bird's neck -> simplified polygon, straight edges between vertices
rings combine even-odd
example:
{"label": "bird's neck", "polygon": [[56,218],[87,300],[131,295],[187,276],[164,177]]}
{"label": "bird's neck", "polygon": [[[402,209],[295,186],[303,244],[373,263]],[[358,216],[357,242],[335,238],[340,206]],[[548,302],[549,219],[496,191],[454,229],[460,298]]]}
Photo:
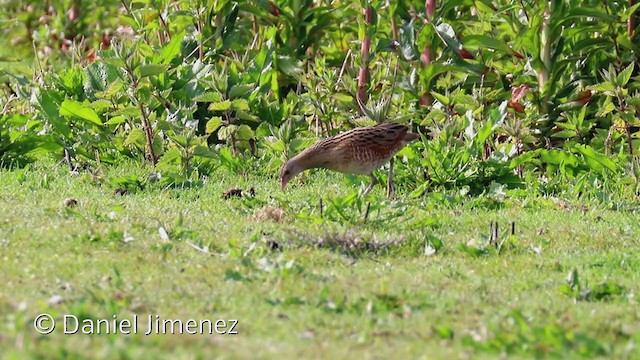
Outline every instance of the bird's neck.
{"label": "bird's neck", "polygon": [[291,159],[291,161],[294,161],[297,167],[303,171],[307,169],[318,168],[324,167],[326,163],[325,158],[325,154],[317,149],[318,148],[311,147],[298,154],[298,155]]}

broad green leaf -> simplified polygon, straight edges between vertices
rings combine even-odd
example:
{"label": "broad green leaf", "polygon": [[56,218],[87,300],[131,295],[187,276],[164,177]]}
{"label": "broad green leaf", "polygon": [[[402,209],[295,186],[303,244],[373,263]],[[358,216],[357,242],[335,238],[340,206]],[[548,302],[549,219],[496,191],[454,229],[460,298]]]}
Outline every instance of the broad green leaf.
{"label": "broad green leaf", "polygon": [[254,84],[243,84],[239,85],[233,85],[229,91],[229,96],[227,96],[231,99],[234,99],[240,97],[246,97],[247,94],[252,93],[255,89],[256,85]]}
{"label": "broad green leaf", "polygon": [[141,147],[145,147],[145,134],[142,130],[138,128],[133,128],[130,132],[124,142],[125,147],[126,146],[131,145],[137,145]]}
{"label": "broad green leaf", "polygon": [[249,121],[259,122],[261,120],[254,115],[247,111],[237,110],[236,113],[236,115],[239,119]]}
{"label": "broad green leaf", "polygon": [[59,109],[59,97],[55,92],[48,90],[43,90],[37,87],[33,92],[31,102],[41,108],[46,119],[53,127],[58,134],[66,137],[71,134],[71,129],[65,120],[60,116]]}
{"label": "broad green leaf", "polygon": [[221,140],[227,140],[231,138],[231,136],[235,134],[238,128],[236,125],[227,125],[222,127],[221,127],[218,132],[218,138]]}
{"label": "broad green leaf", "polygon": [[611,98],[607,98],[607,99],[603,105],[599,108],[597,114],[596,112],[596,117],[603,117],[615,110],[616,108],[612,101],[611,102]]}
{"label": "broad green leaf", "polygon": [[200,95],[194,98],[193,100],[197,102],[218,102],[222,101],[222,96],[220,93],[216,92],[207,92],[205,93]]}
{"label": "broad green leaf", "polygon": [[159,166],[166,165],[180,161],[182,157],[182,155],[179,149],[175,148],[172,148],[167,151],[164,154],[160,159],[158,163]]}
{"label": "broad green leaf", "polygon": [[207,147],[205,146],[200,145],[196,146],[193,152],[193,155],[196,156],[208,158],[217,158],[216,153]]}
{"label": "broad green leaf", "polygon": [[582,6],[576,6],[567,13],[562,15],[562,23],[571,22],[575,21],[572,19],[579,17],[586,17],[599,19],[608,22],[617,21],[617,15],[612,15],[602,11],[593,8]]}
{"label": "broad green leaf", "polygon": [[609,82],[604,82],[597,84],[587,87],[591,90],[602,92],[609,95],[615,95],[612,93],[614,93],[616,89],[615,85]]}
{"label": "broad green leaf", "polygon": [[228,110],[231,106],[231,101],[227,100],[224,100],[224,101],[213,103],[209,105],[209,110],[212,111],[221,111]]}
{"label": "broad green leaf", "polygon": [[520,165],[523,164],[531,162],[536,156],[537,152],[533,151],[529,151],[512,159],[509,164],[509,169],[514,169]]}
{"label": "broad green leaf", "polygon": [[638,3],[628,8],[621,17],[620,21],[624,22],[628,21],[628,20],[637,10],[640,6],[640,3]]}
{"label": "broad green leaf", "polygon": [[236,99],[231,102],[231,107],[233,110],[248,111],[249,109],[249,105],[247,101],[248,100],[242,99]]}
{"label": "broad green leaf", "polygon": [[295,76],[303,72],[299,65],[294,63],[294,62],[290,57],[286,56],[278,56],[277,63],[278,70],[290,76]]}
{"label": "broad green leaf", "polygon": [[454,30],[452,26],[444,22],[435,27],[435,28],[438,35],[444,43],[444,44],[455,52],[459,52],[461,45],[457,38]]}
{"label": "broad green leaf", "polygon": [[340,102],[348,103],[352,103],[353,101],[353,97],[347,94],[343,93],[335,93],[334,95],[333,93],[333,98]]}
{"label": "broad green leaf", "polygon": [[552,137],[557,138],[572,138],[576,136],[577,134],[575,130],[563,130],[552,134]]}
{"label": "broad green leaf", "polygon": [[431,94],[437,100],[444,105],[447,106],[450,104],[450,99],[444,95],[432,91]]}
{"label": "broad green leaf", "polygon": [[186,34],[183,30],[182,33],[174,34],[170,42],[165,45],[162,49],[161,54],[161,58],[160,63],[166,64],[170,63],[181,51],[181,45],[182,41]]}
{"label": "broad green leaf", "polygon": [[578,164],[578,160],[575,155],[566,151],[558,150],[541,150],[540,153],[542,160],[547,163],[555,165],[567,164],[570,165],[575,166]]}
{"label": "broad green leaf", "polygon": [[597,153],[590,146],[582,144],[575,145],[576,150],[584,156],[585,161],[589,167],[591,169],[599,172],[606,168],[613,172],[617,171],[616,165],[611,159],[606,156],[602,154]]}
{"label": "broad green leaf", "polygon": [[637,111],[640,111],[640,97],[631,97],[626,99],[628,105],[635,107]]}
{"label": "broad green leaf", "polygon": [[214,132],[220,127],[222,123],[222,119],[220,117],[214,116],[206,123],[206,134],[210,134]]}
{"label": "broad green leaf", "polygon": [[147,65],[142,65],[140,68],[140,77],[144,78],[145,77],[161,74],[165,72],[169,69],[169,65],[159,64],[145,64]]}
{"label": "broad green leaf", "polygon": [[121,80],[116,80],[110,84],[104,92],[103,96],[109,98],[113,97],[121,92],[124,88],[124,84]]}
{"label": "broad green leaf", "polygon": [[630,79],[634,69],[634,63],[632,62],[622,71],[617,75],[616,80],[619,86],[623,87],[626,86]]}
{"label": "broad green leaf", "polygon": [[118,115],[120,116],[115,116],[106,122],[105,121],[105,125],[114,125],[121,124],[126,122],[126,118],[124,116]]}
{"label": "broad green leaf", "polygon": [[44,142],[39,144],[35,147],[27,152],[28,155],[37,157],[42,155],[49,154],[49,153],[62,151],[65,148],[59,144],[55,142]]}
{"label": "broad green leaf", "polygon": [[255,137],[253,130],[247,125],[243,125],[238,126],[237,134],[237,138],[240,140],[248,140]]}
{"label": "broad green leaf", "polygon": [[62,102],[59,112],[61,116],[71,116],[80,118],[89,122],[96,125],[103,125],[103,124],[98,115],[93,109],[78,102],[73,100],[67,99]]}
{"label": "broad green leaf", "polygon": [[501,41],[491,37],[484,35],[469,35],[464,37],[462,43],[465,47],[472,48],[480,49],[484,48],[488,48],[501,51],[510,54],[514,53],[513,49],[512,49],[505,43]]}

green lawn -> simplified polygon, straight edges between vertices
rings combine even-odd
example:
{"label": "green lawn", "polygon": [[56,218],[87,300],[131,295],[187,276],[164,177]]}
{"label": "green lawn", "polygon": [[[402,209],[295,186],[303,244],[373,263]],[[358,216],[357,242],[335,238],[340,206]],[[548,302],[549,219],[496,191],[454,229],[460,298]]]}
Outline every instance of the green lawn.
{"label": "green lawn", "polygon": [[[387,202],[381,185],[357,208],[349,205],[350,195],[359,189],[351,177],[319,171],[294,182],[285,194],[280,191],[275,178],[241,177],[222,170],[190,188],[162,188],[157,182],[122,196],[114,194],[114,186],[96,181],[89,175],[70,176],[63,166],[41,163],[24,170],[0,171],[0,281],[0,353],[7,358],[219,358],[325,358],[354,356],[358,358],[479,358],[506,354],[518,357],[640,357],[640,309],[636,296],[640,279],[640,224],[632,202],[615,212],[607,203],[507,195],[503,202],[485,197],[456,201],[439,193],[412,200],[400,184],[396,202]],[[65,313],[88,319],[127,319],[157,315],[164,319],[237,319],[237,335],[147,335],[143,320],[138,334],[84,335],[63,333],[60,322]],[[49,336],[36,333],[32,320],[42,312],[58,317],[58,327]],[[150,170],[130,165],[108,170],[105,180],[133,174],[145,180]],[[489,234],[489,221],[499,221],[501,251],[480,249]],[[256,198],[221,198],[224,191],[232,187],[255,188]],[[566,279],[576,268],[580,289],[571,294]],[[443,244],[435,255],[424,255],[427,238]],[[372,203],[366,224],[362,219],[366,202]],[[77,199],[77,207],[65,207],[65,198]],[[517,223],[515,236],[507,236],[511,221]],[[322,218],[319,211],[320,194],[324,204]]]}

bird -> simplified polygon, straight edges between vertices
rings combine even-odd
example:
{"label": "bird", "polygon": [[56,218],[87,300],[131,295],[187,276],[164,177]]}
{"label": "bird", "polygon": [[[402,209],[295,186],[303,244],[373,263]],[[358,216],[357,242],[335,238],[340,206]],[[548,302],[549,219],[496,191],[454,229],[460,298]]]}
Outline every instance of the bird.
{"label": "bird", "polygon": [[344,173],[370,176],[371,182],[363,194],[365,197],[377,183],[377,179],[372,172],[390,161],[387,191],[387,195],[390,199],[394,193],[393,180],[393,158],[395,154],[411,142],[419,138],[418,134],[409,132],[409,126],[395,123],[383,123],[372,126],[359,127],[319,141],[301,152],[289,160],[281,167],[279,174],[282,191],[284,191],[288,183],[296,176],[307,169],[322,168]]}

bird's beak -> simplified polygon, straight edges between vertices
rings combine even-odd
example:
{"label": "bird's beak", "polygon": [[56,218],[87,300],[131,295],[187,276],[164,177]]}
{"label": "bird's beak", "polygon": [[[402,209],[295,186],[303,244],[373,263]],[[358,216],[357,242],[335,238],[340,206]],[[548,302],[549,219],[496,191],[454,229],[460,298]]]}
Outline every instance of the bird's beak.
{"label": "bird's beak", "polygon": [[288,181],[283,178],[282,180],[281,178],[281,190],[284,191],[287,185]]}

